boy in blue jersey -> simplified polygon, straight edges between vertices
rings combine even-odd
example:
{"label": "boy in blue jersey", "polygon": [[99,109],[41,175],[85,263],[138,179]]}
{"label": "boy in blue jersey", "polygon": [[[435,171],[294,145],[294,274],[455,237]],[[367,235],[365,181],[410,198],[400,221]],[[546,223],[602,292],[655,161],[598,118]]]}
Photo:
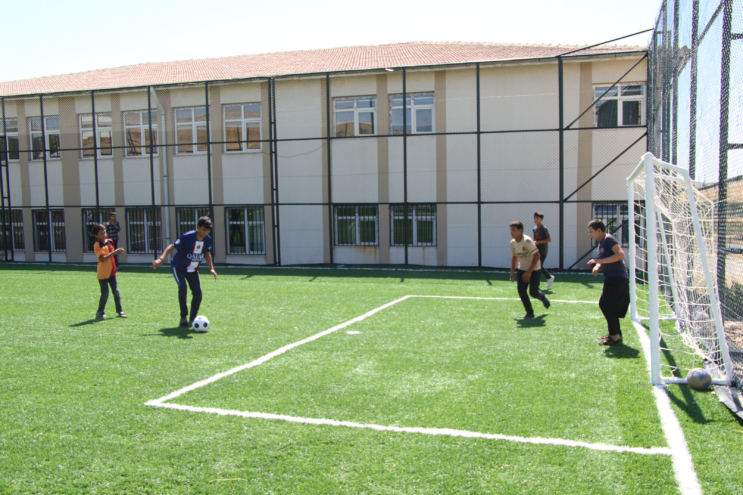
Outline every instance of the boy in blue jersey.
{"label": "boy in blue jersey", "polygon": [[[205,216],[199,218],[196,230],[185,233],[177,240],[166,248],[161,256],[151,264],[154,270],[160,267],[164,262],[166,256],[175,249],[176,253],[171,260],[172,271],[178,287],[180,310],[180,326],[191,327],[197,315],[203,296],[201,288],[198,267],[202,260],[206,261],[216,282],[217,277],[210,252],[212,241],[209,235],[212,225],[210,218]],[[186,283],[190,289],[192,294],[190,317],[187,302],[187,293],[188,289]]]}
{"label": "boy in blue jersey", "polygon": [[588,265],[594,265],[592,272],[594,276],[598,276],[598,272],[602,271],[605,277],[602,294],[599,300],[599,306],[606,319],[609,333],[601,338],[600,345],[613,345],[620,344],[623,338],[620,326],[620,319],[625,317],[630,303],[628,271],[624,260],[625,254],[620,244],[614,236],[606,233],[606,226],[601,220],[595,219],[588,223],[589,233],[592,240],[599,243],[596,258],[589,260]]}

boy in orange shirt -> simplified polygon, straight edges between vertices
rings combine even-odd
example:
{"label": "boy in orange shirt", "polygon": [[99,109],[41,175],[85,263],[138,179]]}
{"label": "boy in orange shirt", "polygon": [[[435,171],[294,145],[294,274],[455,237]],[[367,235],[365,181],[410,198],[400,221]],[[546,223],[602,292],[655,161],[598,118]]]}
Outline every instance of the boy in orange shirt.
{"label": "boy in orange shirt", "polygon": [[121,305],[121,301],[116,278],[116,264],[113,257],[124,252],[123,248],[114,249],[114,245],[111,239],[106,238],[106,228],[101,223],[93,226],[92,231],[96,239],[94,246],[94,252],[98,260],[97,271],[97,276],[101,289],[101,293],[98,310],[96,313],[96,318],[105,319],[105,307],[109,294],[109,285],[113,293],[116,307],[116,311],[119,317],[126,318]]}

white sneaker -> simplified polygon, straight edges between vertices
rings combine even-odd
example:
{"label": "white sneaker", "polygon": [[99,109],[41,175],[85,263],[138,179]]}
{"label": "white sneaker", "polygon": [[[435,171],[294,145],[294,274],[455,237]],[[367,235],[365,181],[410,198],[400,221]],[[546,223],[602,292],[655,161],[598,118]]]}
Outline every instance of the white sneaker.
{"label": "white sneaker", "polygon": [[555,276],[553,276],[549,278],[546,284],[546,288],[550,288],[552,285],[555,279]]}

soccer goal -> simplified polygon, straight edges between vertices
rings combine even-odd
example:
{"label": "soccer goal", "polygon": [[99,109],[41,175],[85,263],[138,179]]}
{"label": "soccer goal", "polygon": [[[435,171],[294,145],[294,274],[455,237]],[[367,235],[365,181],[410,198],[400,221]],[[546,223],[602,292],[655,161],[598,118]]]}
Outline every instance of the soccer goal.
{"label": "soccer goal", "polygon": [[690,369],[703,367],[710,371],[714,384],[732,384],[733,370],[725,336],[717,288],[714,218],[715,203],[696,188],[700,183],[691,180],[686,170],[662,161],[647,152],[628,179],[628,207],[634,226],[629,229],[630,264],[631,317],[634,322],[645,322],[649,326],[651,346],[651,372],[653,384],[686,383],[686,375]]}

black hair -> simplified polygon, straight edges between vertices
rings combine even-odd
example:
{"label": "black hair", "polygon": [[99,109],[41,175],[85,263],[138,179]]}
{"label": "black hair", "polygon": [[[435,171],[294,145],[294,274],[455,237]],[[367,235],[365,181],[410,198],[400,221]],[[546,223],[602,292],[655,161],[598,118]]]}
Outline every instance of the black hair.
{"label": "black hair", "polygon": [[536,211],[535,213],[534,211],[534,216],[542,219],[544,218],[544,214],[542,212]]}
{"label": "black hair", "polygon": [[212,222],[210,218],[207,216],[203,216],[198,219],[197,226],[202,227],[204,227],[210,230],[211,230],[212,226]]}
{"label": "black hair", "polygon": [[101,224],[97,224],[92,227],[92,232],[95,236],[99,232],[106,229],[107,228],[103,225]]}
{"label": "black hair", "polygon": [[520,221],[514,221],[509,224],[509,227],[516,227],[520,230],[523,230],[523,223]]}
{"label": "black hair", "polygon": [[606,232],[606,226],[602,220],[598,219],[593,219],[588,223],[588,227],[593,229],[596,230],[600,230],[604,232]]}

